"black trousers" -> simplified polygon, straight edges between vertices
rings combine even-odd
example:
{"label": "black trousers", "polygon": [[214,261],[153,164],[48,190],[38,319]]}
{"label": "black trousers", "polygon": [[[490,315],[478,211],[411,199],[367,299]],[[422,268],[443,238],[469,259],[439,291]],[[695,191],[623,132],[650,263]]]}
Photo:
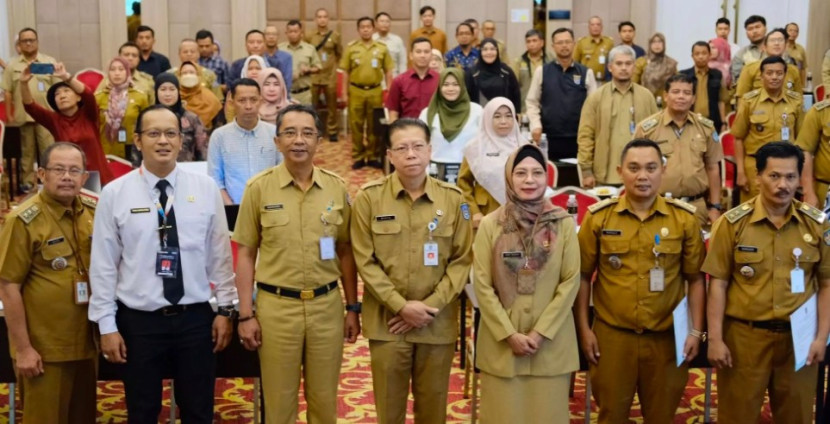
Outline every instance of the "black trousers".
{"label": "black trousers", "polygon": [[578,148],[576,136],[572,137],[564,137],[551,134],[548,134],[548,156],[549,160],[554,161],[570,158],[576,158]]}
{"label": "black trousers", "polygon": [[215,315],[207,302],[173,316],[164,316],[158,313],[140,311],[128,308],[120,304],[116,316],[117,325],[127,347],[127,362],[124,368],[124,383],[129,423],[157,423],[162,404],[162,379],[174,378],[175,399],[180,409],[181,423],[213,423],[213,415],[216,359],[213,352],[212,325]]}

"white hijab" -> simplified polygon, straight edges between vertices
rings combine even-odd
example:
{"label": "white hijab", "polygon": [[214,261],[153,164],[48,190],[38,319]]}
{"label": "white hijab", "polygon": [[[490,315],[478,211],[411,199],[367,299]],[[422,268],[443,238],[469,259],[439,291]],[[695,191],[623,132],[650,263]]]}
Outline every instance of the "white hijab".
{"label": "white hijab", "polygon": [[509,156],[520,146],[529,143],[521,137],[518,121],[514,126],[510,133],[504,137],[499,136],[495,133],[493,116],[501,106],[507,106],[515,118],[516,114],[512,101],[502,97],[496,97],[489,100],[483,110],[480,131],[464,148],[464,155],[476,181],[481,186],[502,205],[506,203],[506,191],[504,171],[506,162]]}

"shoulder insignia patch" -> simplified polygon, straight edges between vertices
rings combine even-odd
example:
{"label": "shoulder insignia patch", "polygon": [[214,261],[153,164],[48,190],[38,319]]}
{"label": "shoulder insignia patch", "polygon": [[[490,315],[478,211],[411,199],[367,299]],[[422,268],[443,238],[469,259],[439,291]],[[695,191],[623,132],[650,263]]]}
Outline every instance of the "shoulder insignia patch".
{"label": "shoulder insignia patch", "polygon": [[464,219],[469,221],[471,217],[469,206],[466,202],[462,202],[460,206],[461,211]]}
{"label": "shoulder insignia patch", "polygon": [[81,198],[81,202],[86,206],[92,208],[96,208],[97,206],[97,200],[91,197],[82,195],[79,197]]}
{"label": "shoulder insignia patch", "polygon": [[733,224],[745,216],[746,216],[752,212],[754,208],[752,203],[747,202],[732,209],[727,212],[725,216],[728,221]]}
{"label": "shoulder insignia patch", "polygon": [[697,208],[690,204],[679,199],[673,198],[665,199],[668,204],[681,208],[692,214],[696,212]]}
{"label": "shoulder insignia patch", "polygon": [[699,122],[706,127],[710,128],[714,128],[714,122],[698,113],[697,115],[696,113],[696,117]]}
{"label": "shoulder insignia patch", "polygon": [[460,193],[458,194],[463,194],[463,192],[457,185],[448,183],[444,181],[436,179],[435,180],[439,186]]}
{"label": "shoulder insignia patch", "polygon": [[365,190],[372,187],[380,186],[385,182],[386,178],[381,178],[366,183],[360,187],[360,190]]}
{"label": "shoulder insignia patch", "polygon": [[357,45],[356,44],[358,43],[359,39],[355,39],[357,40],[354,40],[348,43],[347,46]]}
{"label": "shoulder insignia patch", "polygon": [[593,214],[611,205],[618,203],[619,199],[617,196],[612,198],[606,199],[592,205],[587,208]]}
{"label": "shoulder insignia patch", "polygon": [[786,94],[790,97],[792,98],[801,100],[802,99],[802,95],[799,93],[795,91],[789,90],[787,90]]}
{"label": "shoulder insignia patch", "polygon": [[41,211],[40,207],[36,204],[33,204],[26,209],[19,213],[18,217],[26,224],[29,224]]}
{"label": "shoulder insignia patch", "polygon": [[658,122],[658,119],[654,117],[647,119],[640,124],[644,132],[652,129],[657,126]]}
{"label": "shoulder insignia patch", "polygon": [[815,208],[808,204],[803,203],[797,208],[802,214],[806,215],[820,224],[825,221],[826,217],[822,211],[816,208]]}
{"label": "shoulder insignia patch", "polygon": [[830,106],[830,100],[823,100],[823,101],[816,103],[815,106],[816,110],[821,110],[829,106]]}
{"label": "shoulder insignia patch", "polygon": [[345,184],[346,182],[341,176],[333,172],[322,168],[317,168],[319,169],[325,174],[331,176],[335,178],[339,181]]}
{"label": "shoulder insignia patch", "polygon": [[830,246],[830,229],[829,229],[825,231],[823,235],[823,240],[826,245]]}
{"label": "shoulder insignia patch", "polygon": [[743,95],[743,99],[748,100],[757,97],[760,93],[760,89],[756,89],[748,92]]}

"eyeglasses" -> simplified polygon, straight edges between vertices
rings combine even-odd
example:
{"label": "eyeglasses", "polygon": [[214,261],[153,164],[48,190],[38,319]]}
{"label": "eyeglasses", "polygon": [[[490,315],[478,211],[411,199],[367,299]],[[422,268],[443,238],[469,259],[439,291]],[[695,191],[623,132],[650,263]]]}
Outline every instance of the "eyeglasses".
{"label": "eyeglasses", "polygon": [[290,141],[297,139],[298,136],[300,136],[305,140],[313,140],[317,138],[319,134],[318,132],[311,130],[304,130],[300,132],[293,129],[290,129],[279,132],[279,137],[283,138]]}
{"label": "eyeglasses", "polygon": [[396,154],[404,154],[411,149],[413,151],[417,153],[421,153],[425,151],[427,146],[425,143],[417,143],[411,146],[407,145],[401,146],[394,148],[390,148],[389,150]]}
{"label": "eyeglasses", "polygon": [[151,140],[155,140],[159,139],[163,135],[168,140],[174,140],[179,138],[181,133],[177,130],[173,130],[171,129],[163,131],[155,129],[140,131],[139,134],[143,134],[147,138]]}
{"label": "eyeglasses", "polygon": [[61,177],[67,173],[72,177],[76,178],[85,173],[85,170],[80,168],[69,168],[69,169],[61,167],[57,167],[53,168],[43,168],[48,172],[55,177]]}
{"label": "eyeglasses", "polygon": [[35,39],[18,39],[19,43],[24,44],[32,44],[37,42],[39,40]]}

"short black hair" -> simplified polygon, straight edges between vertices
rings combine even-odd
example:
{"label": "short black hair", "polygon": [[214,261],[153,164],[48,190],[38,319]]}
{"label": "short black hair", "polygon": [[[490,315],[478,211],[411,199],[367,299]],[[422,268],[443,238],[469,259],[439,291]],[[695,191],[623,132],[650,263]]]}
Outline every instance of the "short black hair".
{"label": "short black hair", "polygon": [[176,119],[178,126],[180,132],[181,130],[181,116],[171,109],[170,108],[159,103],[157,103],[148,107],[140,112],[136,121],[135,128],[135,134],[141,134],[143,127],[143,120],[145,115],[149,112],[155,111],[164,110],[168,111],[174,114],[178,118]]}
{"label": "short black hair", "polygon": [[210,39],[212,43],[214,41],[214,37],[211,31],[204,29],[202,29],[196,32],[195,39],[198,40],[207,38],[211,38]]}
{"label": "short black hair", "polygon": [[551,38],[552,39],[557,35],[562,33],[566,33],[570,34],[572,39],[574,39],[574,33],[572,29],[564,27],[560,27],[553,31]]}
{"label": "short black hair", "polygon": [[726,25],[731,27],[731,22],[728,18],[722,17],[716,20],[716,26],[720,24],[726,24]]}
{"label": "short black hair", "polygon": [[131,47],[136,49],[140,51],[139,47],[135,42],[131,41],[127,41],[120,46],[118,51],[119,55],[121,54],[123,49],[127,47]]}
{"label": "short black hair", "polygon": [[662,153],[658,144],[652,140],[641,138],[630,140],[625,146],[622,151],[620,158],[621,166],[628,151],[633,148],[652,148],[656,150],[660,158],[662,164]]}
{"label": "short black hair", "polygon": [[756,168],[758,174],[762,173],[765,169],[769,158],[778,158],[783,159],[796,158],[798,174],[801,175],[803,169],[804,159],[804,154],[800,148],[791,143],[783,141],[775,141],[766,144],[759,149],[755,154]]}
{"label": "short black hair", "polygon": [[525,34],[525,39],[536,36],[537,37],[544,41],[544,37],[542,33],[539,31],[535,29],[529,29]]}
{"label": "short black hair", "polygon": [[678,73],[671,76],[666,80],[665,86],[665,90],[667,93],[670,89],[672,83],[685,83],[692,84],[692,94],[696,93],[697,79],[694,75],[690,75],[682,73]]}
{"label": "short black hair", "polygon": [[711,53],[711,47],[708,42],[702,41],[697,41],[692,46],[691,52],[694,53],[694,48],[697,47],[705,47],[707,51]]}
{"label": "short black hair", "polygon": [[791,22],[787,24],[786,23],[785,28],[784,26],[785,30],[789,28],[790,25],[794,26],[799,29],[800,29],[799,25],[795,22]]}
{"label": "short black hair", "polygon": [[366,21],[372,22],[371,23],[373,27],[375,26],[375,22],[373,18],[368,16],[363,16],[357,20],[357,28],[359,29],[361,22]]}
{"label": "short black hair", "polygon": [[412,118],[401,118],[393,122],[389,127],[388,132],[388,136],[391,144],[391,138],[394,133],[404,129],[412,127],[416,127],[420,129],[424,132],[427,144],[429,144],[431,135],[430,129],[428,125],[422,121],[418,119]]}
{"label": "short black hair", "polygon": [[469,18],[463,21],[464,23],[473,24],[479,25],[479,23],[476,19],[472,18]]}
{"label": "short black hair", "polygon": [[785,73],[787,71],[788,65],[786,61],[780,56],[769,56],[761,61],[760,67],[760,71],[763,73],[765,66],[773,64],[783,64]]}
{"label": "short black hair", "polygon": [[41,154],[39,162],[39,167],[46,168],[48,167],[51,154],[54,150],[63,149],[74,149],[80,152],[82,159],[82,165],[84,170],[86,170],[87,161],[86,156],[82,148],[77,144],[71,142],[61,141],[57,141],[47,147]]}
{"label": "short black hair", "polygon": [[132,8],[133,14],[138,15],[142,14],[141,13],[141,5],[140,1],[135,1],[137,2],[132,3]]}
{"label": "short black hair", "polygon": [[768,42],[770,36],[776,33],[779,33],[783,35],[785,43],[789,38],[789,37],[785,29],[781,28],[776,28],[767,33],[767,34],[764,39],[764,45],[766,46]]}
{"label": "short black hair", "polygon": [[146,32],[149,31],[153,37],[155,36],[155,32],[154,31],[150,26],[145,25],[141,25],[137,28],[136,33],[137,34],[138,34],[142,32]]}
{"label": "short black hair", "polygon": [[325,128],[323,123],[315,109],[307,105],[299,104],[291,104],[280,110],[276,119],[276,127],[277,135],[279,135],[279,130],[286,114],[292,112],[305,113],[311,115],[314,119],[319,138],[325,133]]}
{"label": "short black hair", "polygon": [[301,30],[303,26],[301,21],[296,19],[292,19],[287,22],[286,27],[293,26],[299,26]]}
{"label": "short black hair", "polygon": [[459,23],[456,28],[456,36],[462,26],[466,26],[470,30],[471,34],[475,35],[475,31],[471,24],[467,22],[461,22],[463,23]]}
{"label": "short black hair", "polygon": [[425,12],[430,11],[435,15],[436,13],[435,9],[431,6],[427,5],[422,7],[419,12],[419,16],[425,15],[424,14]]}
{"label": "short black hair", "polygon": [[752,24],[759,22],[766,26],[766,20],[763,16],[757,15],[751,15],[745,20],[744,24],[744,28],[745,28]]}
{"label": "short black hair", "polygon": [[374,19],[377,20],[382,16],[385,16],[391,20],[393,18],[387,12],[381,11],[375,15]]}
{"label": "short black hair", "polygon": [[636,31],[636,28],[634,24],[630,21],[623,21],[618,24],[618,32],[622,32],[620,31],[626,26],[630,26],[632,29]]}
{"label": "short black hair", "polygon": [[30,27],[25,27],[18,32],[18,37],[20,38],[24,32],[33,32],[35,35],[37,40],[38,36],[39,38],[37,31],[34,29]]}
{"label": "short black hair", "polygon": [[254,79],[248,78],[240,78],[231,85],[230,90],[231,96],[234,96],[238,87],[241,86],[249,86],[256,87],[259,94],[260,92],[260,87],[258,83]]}
{"label": "short black hair", "polygon": [[425,42],[430,44],[430,49],[432,49],[432,44],[430,39],[425,37],[418,37],[414,39],[413,39],[410,44],[410,50],[414,49],[415,44],[421,43]]}
{"label": "short black hair", "polygon": [[257,29],[252,29],[247,32],[245,36],[245,40],[247,41],[250,35],[254,34],[258,34],[263,36],[264,38],[264,33],[261,31]]}

